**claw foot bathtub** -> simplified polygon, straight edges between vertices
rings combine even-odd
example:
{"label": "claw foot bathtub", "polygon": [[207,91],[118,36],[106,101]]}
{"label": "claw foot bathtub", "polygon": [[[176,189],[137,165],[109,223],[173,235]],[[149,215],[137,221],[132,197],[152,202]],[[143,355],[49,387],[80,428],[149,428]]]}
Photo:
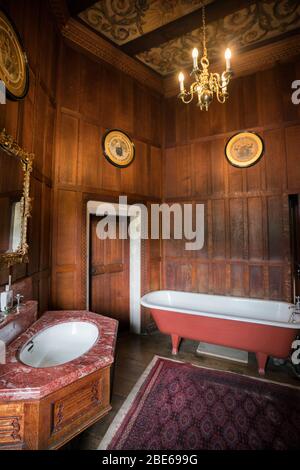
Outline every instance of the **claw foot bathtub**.
{"label": "claw foot bathtub", "polygon": [[260,300],[244,298],[220,296],[173,291],[155,291],[145,295],[141,300],[141,304],[149,309],[160,331],[171,336],[172,342],[172,353],[177,354],[181,338],[196,340],[243,350],[256,353],[259,374],[264,375],[268,356],[273,356],[279,358],[285,358],[289,356],[292,343],[300,329],[300,323],[291,323],[291,315],[290,304],[283,302]]}

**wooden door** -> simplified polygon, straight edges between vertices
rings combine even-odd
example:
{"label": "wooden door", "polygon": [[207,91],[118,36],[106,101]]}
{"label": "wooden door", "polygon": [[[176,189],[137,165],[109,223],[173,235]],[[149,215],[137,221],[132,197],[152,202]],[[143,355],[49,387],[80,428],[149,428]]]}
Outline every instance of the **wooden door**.
{"label": "wooden door", "polygon": [[290,212],[291,232],[292,250],[293,268],[294,296],[300,296],[300,195],[291,195],[290,198]]}
{"label": "wooden door", "polygon": [[[91,216],[90,253],[90,310],[97,313],[117,319],[119,322],[119,330],[128,330],[130,321],[129,312],[129,239],[125,240],[119,239],[109,239],[102,240],[97,237],[96,231],[97,225],[101,218],[96,216]],[[117,220],[117,234],[118,230],[119,220]]]}

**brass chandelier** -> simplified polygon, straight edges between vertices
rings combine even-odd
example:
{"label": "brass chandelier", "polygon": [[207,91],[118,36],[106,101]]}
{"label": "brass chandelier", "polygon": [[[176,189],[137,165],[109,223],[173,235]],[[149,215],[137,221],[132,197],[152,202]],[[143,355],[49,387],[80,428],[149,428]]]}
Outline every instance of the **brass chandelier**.
{"label": "brass chandelier", "polygon": [[207,55],[206,38],[205,9],[204,4],[202,8],[203,38],[203,55],[200,61],[201,70],[198,65],[198,49],[194,48],[192,52],[193,64],[193,68],[190,75],[195,77],[195,81],[191,84],[189,92],[186,90],[184,84],[184,75],[181,71],[178,77],[180,85],[180,92],[178,96],[186,105],[193,100],[195,94],[198,96],[198,105],[202,111],[204,108],[207,112],[209,106],[212,101],[215,94],[220,103],[225,103],[229,95],[227,89],[229,83],[233,73],[231,69],[231,65],[230,61],[231,57],[231,52],[228,47],[225,52],[226,70],[221,75],[217,73],[209,73],[209,61]]}

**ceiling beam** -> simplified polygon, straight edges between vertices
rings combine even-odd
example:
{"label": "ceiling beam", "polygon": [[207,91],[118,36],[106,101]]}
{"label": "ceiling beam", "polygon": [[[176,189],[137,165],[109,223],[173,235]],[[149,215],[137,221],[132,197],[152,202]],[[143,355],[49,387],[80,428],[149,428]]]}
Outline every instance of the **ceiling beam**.
{"label": "ceiling beam", "polygon": [[[133,56],[169,41],[175,39],[196,29],[202,25],[202,8],[199,9],[179,18],[141,36],[121,46],[121,50],[129,55]],[[206,17],[206,22],[208,23],[216,21],[222,18],[246,7],[250,7],[256,0],[216,0],[205,7]]]}
{"label": "ceiling beam", "polygon": [[70,12],[71,16],[73,16],[73,17],[78,15],[95,4],[98,0],[67,0],[68,8]]}

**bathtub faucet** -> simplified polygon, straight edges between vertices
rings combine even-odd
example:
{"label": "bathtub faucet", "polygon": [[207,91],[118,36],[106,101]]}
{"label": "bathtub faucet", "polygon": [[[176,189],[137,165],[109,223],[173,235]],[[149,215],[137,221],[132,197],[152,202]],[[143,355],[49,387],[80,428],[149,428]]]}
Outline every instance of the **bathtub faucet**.
{"label": "bathtub faucet", "polygon": [[296,296],[295,299],[295,304],[290,307],[293,310],[292,313],[290,320],[291,323],[295,323],[299,321],[300,321],[300,296]]}

